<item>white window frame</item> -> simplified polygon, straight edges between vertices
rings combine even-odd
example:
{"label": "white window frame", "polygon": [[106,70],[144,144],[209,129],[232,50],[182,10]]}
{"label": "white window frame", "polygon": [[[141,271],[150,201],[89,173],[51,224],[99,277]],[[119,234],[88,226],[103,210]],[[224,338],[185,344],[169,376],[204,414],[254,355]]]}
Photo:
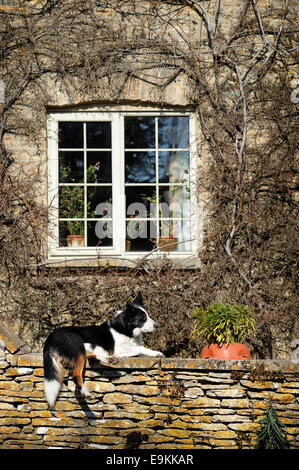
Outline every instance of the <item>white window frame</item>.
{"label": "white window frame", "polygon": [[[134,259],[148,256],[150,252],[127,252],[125,248],[126,244],[126,225],[125,221],[127,217],[125,199],[124,132],[124,117],[129,116],[189,116],[190,182],[190,205],[191,231],[190,252],[167,252],[157,250],[149,256],[156,258],[167,255],[171,258],[182,259],[196,257],[201,244],[202,224],[202,209],[197,199],[197,170],[196,119],[194,113],[187,111],[145,111],[141,110],[135,111],[68,111],[53,111],[48,114],[47,134],[48,142],[48,201],[49,211],[48,260],[72,260],[97,258]],[[112,187],[113,217],[112,221],[113,233],[113,247],[83,247],[79,248],[59,247],[58,220],[59,167],[58,130],[59,121],[79,121],[83,122],[102,121],[111,121],[112,141]]]}

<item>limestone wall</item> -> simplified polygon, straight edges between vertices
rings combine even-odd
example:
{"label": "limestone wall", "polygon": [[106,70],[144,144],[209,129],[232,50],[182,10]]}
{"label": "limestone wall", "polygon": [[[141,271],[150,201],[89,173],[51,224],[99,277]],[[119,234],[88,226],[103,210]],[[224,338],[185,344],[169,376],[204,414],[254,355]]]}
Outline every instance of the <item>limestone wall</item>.
{"label": "limestone wall", "polygon": [[299,447],[299,415],[298,410],[299,378],[299,366],[289,361],[223,361],[219,360],[134,358],[122,360],[115,366],[109,368],[94,364],[88,366],[85,373],[86,383],[93,396],[87,400],[75,396],[73,381],[67,375],[54,411],[49,411],[44,395],[42,357],[41,353],[28,353],[24,344],[4,324],[0,325],[0,448],[98,448],[102,449],[147,448],[171,449],[222,448],[252,448],[256,438],[256,432],[259,427],[258,421],[264,413],[269,397],[277,409],[279,418],[286,426],[287,436],[292,448]]}
{"label": "limestone wall", "polygon": [[289,361],[231,361],[191,359],[173,359],[135,358],[122,360],[115,366],[107,368],[96,363],[88,366],[85,373],[86,383],[93,396],[87,400],[75,396],[73,381],[67,375],[54,411],[49,410],[44,396],[42,355],[38,353],[28,353],[28,349],[16,335],[4,324],[0,322],[0,448],[91,448],[110,449],[141,448],[176,449],[253,448],[256,438],[256,432],[259,427],[258,420],[263,416],[269,397],[277,409],[279,418],[286,426],[287,436],[292,448],[299,448],[299,416],[298,409],[299,381],[299,366]]}

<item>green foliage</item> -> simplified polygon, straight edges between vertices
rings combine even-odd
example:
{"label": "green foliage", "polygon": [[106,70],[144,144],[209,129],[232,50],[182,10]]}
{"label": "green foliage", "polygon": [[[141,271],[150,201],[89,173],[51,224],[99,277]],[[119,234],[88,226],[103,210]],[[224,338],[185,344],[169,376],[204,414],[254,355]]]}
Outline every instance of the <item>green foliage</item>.
{"label": "green foliage", "polygon": [[249,334],[255,330],[255,321],[252,314],[245,305],[234,305],[215,303],[205,309],[201,307],[196,309],[194,312],[195,317],[195,333],[199,336],[205,339],[210,343],[216,343],[220,345],[232,342],[240,342],[245,339]]}
{"label": "green foliage", "polygon": [[[84,192],[82,187],[78,186],[63,186],[60,191],[59,204],[60,209],[59,212],[60,217],[65,218],[84,218]],[[80,234],[84,234],[84,224],[80,221],[67,221],[67,225],[68,229],[70,235]]]}
{"label": "green foliage", "polygon": [[286,437],[284,429],[285,427],[283,423],[281,423],[277,415],[276,408],[269,404],[267,407],[265,417],[259,420],[261,427],[257,434],[257,442],[254,448],[265,449],[285,449],[289,448],[289,443]]}
{"label": "green foliage", "polygon": [[[59,200],[59,214],[60,218],[66,218],[79,219],[84,217],[84,189],[80,186],[63,186],[60,191]],[[67,225],[68,231],[70,235],[84,235],[84,223],[81,221],[68,220]],[[62,164],[59,169],[60,173],[60,181],[65,182],[73,183],[74,179],[69,177],[71,169],[69,165]],[[87,181],[94,184],[97,180],[97,174],[99,170],[99,161],[96,165],[92,165],[87,168]],[[90,212],[91,200],[87,201],[87,211]],[[92,192],[88,197],[92,198]]]}

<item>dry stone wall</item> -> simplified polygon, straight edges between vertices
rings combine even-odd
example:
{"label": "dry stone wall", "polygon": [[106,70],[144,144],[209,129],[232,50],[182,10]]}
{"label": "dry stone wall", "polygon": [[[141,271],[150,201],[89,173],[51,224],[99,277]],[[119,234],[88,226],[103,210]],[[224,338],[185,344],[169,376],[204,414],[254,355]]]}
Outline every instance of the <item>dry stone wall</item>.
{"label": "dry stone wall", "polygon": [[231,361],[191,359],[147,358],[141,357],[122,360],[112,367],[104,367],[96,363],[87,365],[85,376],[86,385],[92,393],[92,399],[85,400],[75,394],[73,381],[70,377],[66,377],[54,411],[49,410],[44,395],[42,357],[41,353],[28,353],[24,344],[2,324],[0,330],[0,448],[73,448],[126,449],[141,448],[176,449],[253,448],[259,419],[263,416],[269,399],[276,408],[280,419],[286,426],[287,437],[292,448],[299,448],[299,415],[298,411],[299,380],[299,366],[289,361]]}

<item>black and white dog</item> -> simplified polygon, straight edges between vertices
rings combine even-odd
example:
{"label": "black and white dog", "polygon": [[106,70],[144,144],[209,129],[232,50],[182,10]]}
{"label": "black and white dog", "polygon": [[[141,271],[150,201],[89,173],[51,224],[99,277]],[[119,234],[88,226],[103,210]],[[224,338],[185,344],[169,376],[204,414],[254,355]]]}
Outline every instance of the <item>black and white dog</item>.
{"label": "black and white dog", "polygon": [[83,383],[83,370],[87,358],[94,358],[103,363],[109,363],[116,359],[141,355],[145,355],[153,357],[164,356],[161,352],[152,350],[142,346],[142,333],[151,332],[157,328],[157,324],[151,319],[143,306],[141,292],[132,303],[128,303],[124,311],[119,311],[113,319],[109,320],[98,326],[72,327],[62,327],[55,330],[46,339],[43,350],[44,368],[44,381],[46,398],[50,407],[54,406],[62,384],[64,375],[64,367],[71,369],[74,381],[79,392],[86,397],[91,396]]}

